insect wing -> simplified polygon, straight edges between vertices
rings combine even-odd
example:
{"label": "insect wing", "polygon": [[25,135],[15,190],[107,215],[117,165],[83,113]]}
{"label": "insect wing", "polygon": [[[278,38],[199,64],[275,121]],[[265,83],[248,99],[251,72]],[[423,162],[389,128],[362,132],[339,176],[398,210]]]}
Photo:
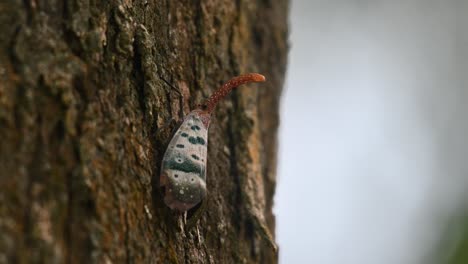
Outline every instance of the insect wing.
{"label": "insect wing", "polygon": [[206,167],[207,145],[207,128],[205,127],[197,114],[192,112],[186,118],[171,140],[163,158],[160,183],[165,189],[165,202],[170,208],[185,211],[199,203],[206,196]]}

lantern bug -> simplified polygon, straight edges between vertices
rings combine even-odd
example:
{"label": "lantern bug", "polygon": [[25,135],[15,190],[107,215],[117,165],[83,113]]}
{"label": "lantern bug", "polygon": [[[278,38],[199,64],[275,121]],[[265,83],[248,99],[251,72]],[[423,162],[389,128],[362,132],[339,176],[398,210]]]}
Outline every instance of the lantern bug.
{"label": "lantern bug", "polygon": [[210,123],[212,113],[218,102],[228,94],[233,89],[243,84],[254,82],[265,82],[265,76],[255,73],[250,73],[233,78],[227,82],[217,90],[202,104],[186,116],[183,122],[172,138],[164,155],[161,168],[160,181],[160,185],[163,189],[164,197],[164,201],[167,206],[174,210],[185,212],[201,202],[206,195],[206,170],[208,138],[208,130]]}

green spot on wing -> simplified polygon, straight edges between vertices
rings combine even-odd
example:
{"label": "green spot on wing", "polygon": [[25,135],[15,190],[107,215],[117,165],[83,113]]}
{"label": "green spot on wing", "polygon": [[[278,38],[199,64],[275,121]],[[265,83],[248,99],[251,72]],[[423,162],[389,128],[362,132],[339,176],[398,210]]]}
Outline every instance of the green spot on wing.
{"label": "green spot on wing", "polygon": [[205,141],[202,137],[197,137],[197,140],[198,144],[203,145],[205,145],[206,142]]}
{"label": "green spot on wing", "polygon": [[182,163],[179,163],[174,160],[176,159],[172,159],[165,162],[165,167],[168,169],[181,171],[189,173],[196,173],[201,175],[202,173],[202,166],[199,165],[187,159],[184,159]]}
{"label": "green spot on wing", "polygon": [[195,144],[197,144],[197,139],[194,137],[189,137],[189,139],[188,139],[190,143]]}
{"label": "green spot on wing", "polygon": [[206,143],[206,141],[201,137],[197,136],[196,138],[194,137],[189,137],[189,139],[188,139],[190,143],[196,145],[196,144],[205,145]]}

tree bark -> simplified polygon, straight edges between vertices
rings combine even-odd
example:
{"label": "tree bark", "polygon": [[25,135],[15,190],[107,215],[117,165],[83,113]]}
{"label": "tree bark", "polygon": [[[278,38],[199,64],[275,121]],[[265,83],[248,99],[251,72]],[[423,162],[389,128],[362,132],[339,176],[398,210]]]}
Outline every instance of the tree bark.
{"label": "tree bark", "polygon": [[[287,47],[287,0],[225,1],[220,0],[186,1],[5,0],[0,6],[0,263],[277,263],[277,254],[273,249],[270,232],[274,235],[273,197],[276,179],[276,143],[279,101],[285,72]],[[183,216],[172,211],[164,205],[158,185],[161,160],[172,134],[184,116],[225,81],[236,75],[249,72],[259,72],[266,76],[267,82],[238,89],[217,107],[210,126],[207,168],[208,195],[204,206],[190,211],[187,216],[190,226],[184,222]]]}

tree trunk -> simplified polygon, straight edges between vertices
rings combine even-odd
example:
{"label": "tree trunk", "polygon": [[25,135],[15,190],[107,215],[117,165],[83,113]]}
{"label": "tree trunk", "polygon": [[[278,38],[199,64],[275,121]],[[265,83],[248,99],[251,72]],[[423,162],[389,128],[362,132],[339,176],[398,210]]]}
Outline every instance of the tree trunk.
{"label": "tree trunk", "polygon": [[[279,100],[286,66],[287,38],[287,0],[225,1],[219,0],[185,1],[88,1],[7,0],[0,3],[0,171],[0,263],[275,263],[277,258],[270,233],[274,233],[274,219],[272,207],[276,178],[276,142]],[[208,194],[204,206],[188,211],[187,224],[181,214],[172,211],[164,205],[158,185],[162,157],[172,134],[184,116],[225,81],[239,74],[258,71],[266,76],[267,82],[238,89],[218,106],[213,116],[209,133],[207,172]]]}

